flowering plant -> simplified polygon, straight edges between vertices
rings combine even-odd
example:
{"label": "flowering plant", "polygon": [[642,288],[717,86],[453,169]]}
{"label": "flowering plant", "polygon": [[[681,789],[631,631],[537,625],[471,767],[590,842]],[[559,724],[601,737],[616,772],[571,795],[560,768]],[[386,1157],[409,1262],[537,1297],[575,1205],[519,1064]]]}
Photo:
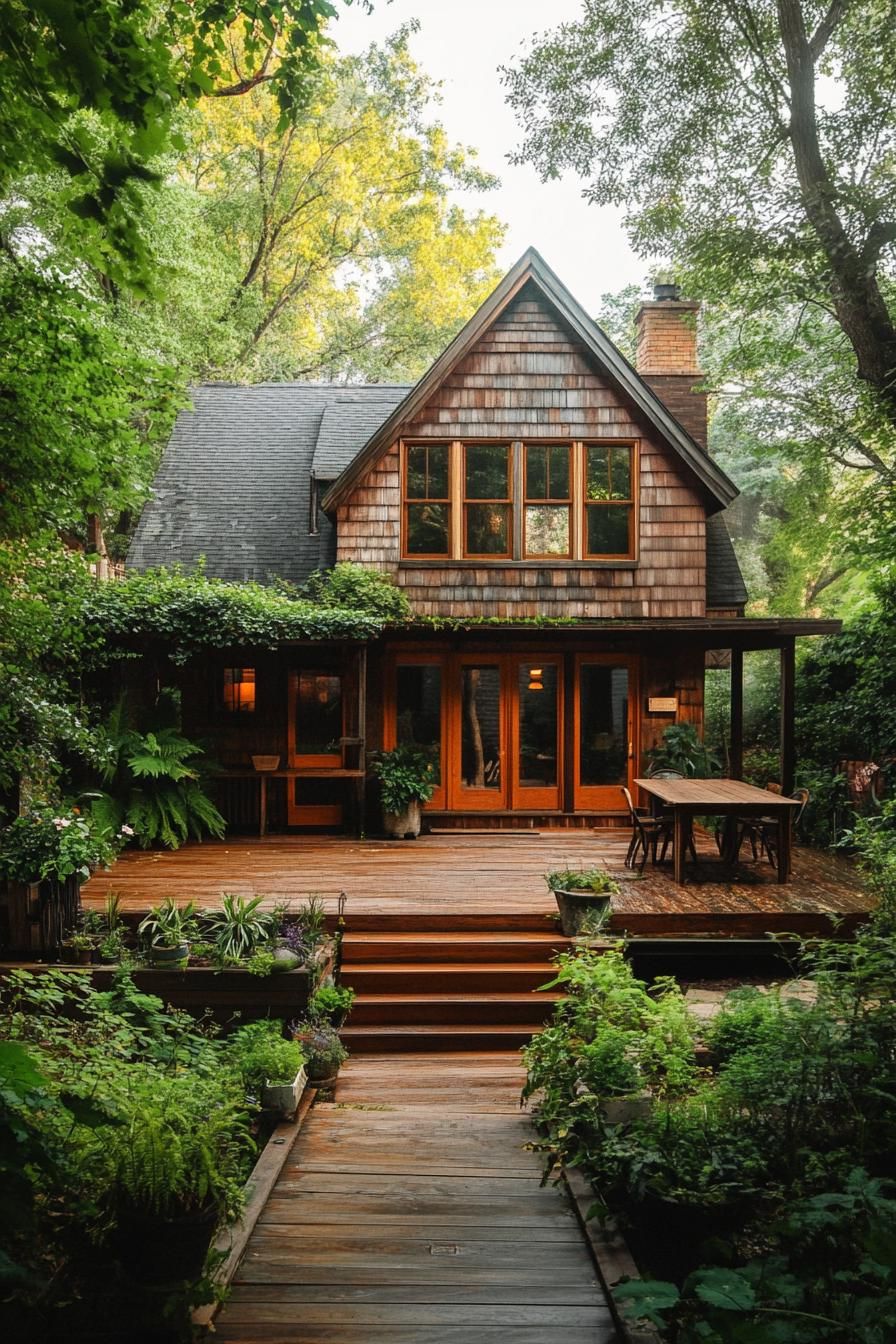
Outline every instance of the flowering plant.
{"label": "flowering plant", "polygon": [[93,868],[109,865],[131,831],[130,827],[123,827],[115,834],[98,825],[76,807],[58,809],[45,806],[32,808],[0,833],[0,876],[17,881],[30,882],[42,879],[64,880],[74,875],[86,880]]}

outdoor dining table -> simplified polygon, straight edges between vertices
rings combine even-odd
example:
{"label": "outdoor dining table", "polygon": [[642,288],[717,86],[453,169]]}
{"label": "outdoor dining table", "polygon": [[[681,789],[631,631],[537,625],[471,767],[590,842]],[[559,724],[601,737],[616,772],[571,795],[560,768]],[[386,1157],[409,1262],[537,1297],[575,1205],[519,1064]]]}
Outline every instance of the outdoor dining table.
{"label": "outdoor dining table", "polygon": [[639,778],[634,781],[642,790],[660,802],[664,808],[672,813],[674,881],[683,886],[685,853],[688,829],[695,816],[708,815],[729,817],[769,817],[778,821],[777,878],[779,883],[786,883],[790,878],[793,810],[800,806],[798,801],[736,780],[691,778],[681,779]]}

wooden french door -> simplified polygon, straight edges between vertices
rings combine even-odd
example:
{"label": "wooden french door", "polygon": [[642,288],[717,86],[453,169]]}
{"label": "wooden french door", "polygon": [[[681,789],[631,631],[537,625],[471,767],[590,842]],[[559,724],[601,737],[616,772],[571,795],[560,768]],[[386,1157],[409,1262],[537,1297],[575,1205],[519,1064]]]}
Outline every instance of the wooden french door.
{"label": "wooden french door", "polygon": [[345,705],[345,686],[343,673],[330,667],[292,670],[289,677],[288,746],[288,768],[309,773],[305,777],[287,776],[287,819],[289,825],[303,826],[338,825],[343,819],[342,788],[341,783],[325,778],[328,771],[336,771],[342,766],[342,751],[339,743],[344,733]]}
{"label": "wooden french door", "polygon": [[620,785],[631,787],[633,764],[636,757],[635,731],[635,707],[637,703],[636,660],[619,656],[578,655],[576,659],[573,732],[574,750],[574,808],[583,811],[621,810]]}
{"label": "wooden french door", "polygon": [[465,655],[456,659],[449,673],[453,685],[448,701],[448,806],[450,810],[511,811],[559,810],[561,806],[562,772],[562,660],[556,655],[523,656],[515,654],[490,656]]}

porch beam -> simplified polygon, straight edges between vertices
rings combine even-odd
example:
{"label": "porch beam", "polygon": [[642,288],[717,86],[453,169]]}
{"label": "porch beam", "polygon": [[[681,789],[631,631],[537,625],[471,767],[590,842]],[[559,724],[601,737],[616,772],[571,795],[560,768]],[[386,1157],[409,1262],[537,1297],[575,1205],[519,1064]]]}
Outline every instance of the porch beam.
{"label": "porch beam", "polygon": [[795,785],[795,641],[792,637],[781,644],[780,651],[780,746],[782,791],[786,794],[792,793]]}
{"label": "porch beam", "polygon": [[743,773],[744,681],[743,677],[744,667],[743,649],[731,649],[730,654],[730,729],[729,766],[731,778],[740,779]]}

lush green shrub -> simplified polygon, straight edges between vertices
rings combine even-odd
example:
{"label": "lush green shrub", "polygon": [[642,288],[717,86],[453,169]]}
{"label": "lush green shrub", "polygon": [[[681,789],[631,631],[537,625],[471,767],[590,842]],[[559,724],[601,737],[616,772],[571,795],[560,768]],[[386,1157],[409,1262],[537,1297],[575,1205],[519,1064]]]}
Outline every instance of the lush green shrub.
{"label": "lush green shrub", "polygon": [[346,986],[337,986],[333,984],[325,984],[320,987],[310,999],[307,1010],[307,1016],[310,1021],[327,1021],[337,1028],[350,1013],[356,996],[354,990]]}
{"label": "lush green shrub", "polygon": [[228,1039],[226,1045],[227,1055],[242,1078],[246,1088],[257,1096],[266,1083],[278,1084],[291,1083],[301,1067],[304,1057],[300,1044],[294,1039],[286,1040],[283,1034],[284,1026],[282,1021],[266,1020],[248,1024],[236,1030]]}
{"label": "lush green shrub", "polygon": [[379,780],[382,805],[386,813],[399,814],[404,813],[412,802],[427,802],[432,796],[435,785],[435,773],[432,758],[427,752],[407,742],[391,750],[382,752],[373,758],[370,772]]}
{"label": "lush green shrub", "polygon": [[314,571],[298,590],[298,595],[320,607],[331,609],[353,610],[379,617],[391,623],[404,623],[410,618],[412,611],[405,592],[396,585],[389,574],[368,567],[341,561],[331,569]]}
{"label": "lush green shrub", "polygon": [[572,869],[559,870],[548,873],[545,878],[550,891],[563,890],[613,894],[619,892],[620,888],[610,873],[598,868],[572,870]]}
{"label": "lush green shrub", "polygon": [[652,770],[663,769],[676,771],[687,777],[708,777],[718,774],[721,767],[718,759],[700,737],[693,725],[687,723],[671,724],[665,729],[660,746],[646,753]]}

